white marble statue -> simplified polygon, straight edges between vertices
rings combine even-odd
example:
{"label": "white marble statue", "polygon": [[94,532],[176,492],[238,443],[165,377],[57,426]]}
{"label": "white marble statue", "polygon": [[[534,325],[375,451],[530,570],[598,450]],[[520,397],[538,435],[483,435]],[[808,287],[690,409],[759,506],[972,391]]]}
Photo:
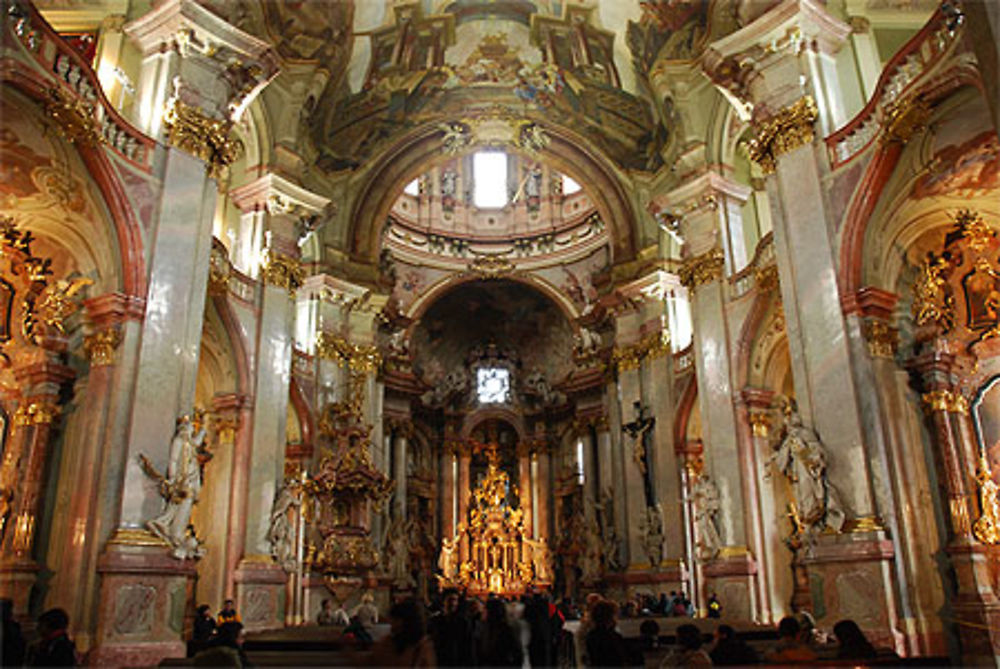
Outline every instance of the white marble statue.
{"label": "white marble statue", "polygon": [[772,471],[780,472],[790,483],[800,522],[810,531],[818,531],[828,527],[838,532],[842,529],[845,519],[845,513],[832,487],[827,481],[825,449],[814,431],[804,426],[797,410],[792,404],[786,407],[782,441],[767,463]]}
{"label": "white marble statue", "polygon": [[577,348],[577,355],[584,357],[595,354],[600,348],[602,344],[602,339],[599,333],[586,327],[581,326],[579,334],[575,336]]}
{"label": "white marble statue", "polygon": [[170,545],[174,556],[179,559],[190,559],[202,557],[204,551],[190,526],[193,505],[197,502],[202,485],[201,463],[199,459],[199,451],[207,434],[203,426],[196,434],[190,416],[183,416],[178,423],[170,448],[170,458],[166,476],[159,477],[160,491],[166,502],[166,507],[161,514],[147,523],[147,529]]}
{"label": "white marble statue", "polygon": [[719,489],[709,475],[703,474],[697,477],[692,488],[692,500],[694,508],[694,520],[697,533],[697,554],[700,560],[708,560],[716,557],[723,544],[718,523],[718,516],[721,506]]}
{"label": "white marble statue", "polygon": [[296,570],[298,565],[296,558],[295,533],[288,512],[292,509],[301,506],[301,500],[296,482],[287,478],[281,488],[277,491],[272,508],[267,539],[271,546],[271,554],[275,560],[286,572],[290,573]]}
{"label": "white marble statue", "polygon": [[457,574],[458,567],[457,540],[454,538],[443,537],[438,563],[439,570],[444,581],[449,582],[453,580]]}
{"label": "white marble statue", "polygon": [[601,529],[602,551],[607,569],[613,571],[618,571],[621,567],[619,559],[619,541],[615,528],[613,495],[610,488],[606,488],[602,493],[600,503],[594,504],[595,512],[599,515],[601,522]]}
{"label": "white marble statue", "polygon": [[662,512],[659,505],[646,507],[646,512],[640,518],[641,542],[651,565],[654,569],[659,567],[663,559],[663,546],[664,536]]}
{"label": "white marble statue", "polygon": [[545,583],[549,583],[552,581],[551,558],[547,542],[543,536],[538,539],[531,539],[525,538],[523,541],[530,549],[531,560],[536,582]]}
{"label": "white marble statue", "polygon": [[413,585],[412,575],[409,570],[409,551],[410,543],[408,523],[396,515],[391,521],[385,535],[383,552],[384,560],[383,566],[387,575],[392,578],[396,587],[406,588]]}

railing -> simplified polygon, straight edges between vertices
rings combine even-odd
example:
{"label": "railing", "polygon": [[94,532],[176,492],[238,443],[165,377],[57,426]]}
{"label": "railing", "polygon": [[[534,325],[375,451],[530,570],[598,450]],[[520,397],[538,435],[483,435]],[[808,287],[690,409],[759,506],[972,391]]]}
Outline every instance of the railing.
{"label": "railing", "polygon": [[957,41],[958,28],[956,16],[949,16],[940,7],[932,16],[926,25],[891,58],[884,69],[871,98],[865,106],[851,121],[825,139],[832,167],[836,168],[851,160],[870,144],[878,136],[887,109],[902,99],[904,95]]}
{"label": "railing", "polygon": [[91,66],[51,28],[31,4],[17,1],[8,4],[3,19],[16,40],[31,57],[49,73],[53,80],[53,87],[79,102],[96,135],[111,151],[145,172],[151,172],[155,142],[122,118],[107,99]]}
{"label": "railing", "polygon": [[749,263],[741,270],[729,278],[730,290],[729,295],[731,299],[737,299],[749,293],[756,285],[758,273],[763,269],[776,263],[775,249],[774,245],[773,232],[768,232],[758,243],[753,257]]}

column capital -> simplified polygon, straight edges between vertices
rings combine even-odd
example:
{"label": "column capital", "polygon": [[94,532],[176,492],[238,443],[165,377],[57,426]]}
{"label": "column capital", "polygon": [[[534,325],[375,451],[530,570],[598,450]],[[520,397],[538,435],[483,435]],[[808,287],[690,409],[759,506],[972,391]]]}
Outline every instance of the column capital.
{"label": "column capital", "polygon": [[850,35],[851,27],[829,13],[819,0],[783,0],[744,27],[710,44],[702,60],[705,73],[737,107],[748,115],[752,111],[755,117],[766,113],[766,107],[782,108],[805,93],[800,82],[800,75],[806,74],[797,62],[797,56],[806,48],[829,54],[836,53]]}
{"label": "column capital", "polygon": [[715,247],[706,252],[686,259],[679,272],[680,281],[687,289],[692,291],[700,286],[711,283],[721,278],[724,271],[725,260],[722,249]]}
{"label": "column capital", "polygon": [[736,182],[715,170],[705,172],[670,191],[654,197],[649,207],[654,216],[665,215],[678,224],[686,247],[693,254],[701,253],[717,244],[720,237],[719,226],[723,224],[725,205],[731,203],[741,207],[753,192],[750,187]]}
{"label": "column capital", "polygon": [[312,192],[276,173],[267,173],[257,179],[231,191],[230,196],[235,206],[245,213],[255,210],[265,210],[273,216],[284,215],[298,217],[314,215],[324,212],[331,203],[329,199]]}
{"label": "column capital", "polygon": [[194,0],[164,0],[148,13],[125,26],[125,32],[136,44],[145,57],[168,50],[176,51],[184,61],[198,63],[195,67],[182,67],[174,81],[174,95],[185,104],[198,109],[212,118],[229,121],[235,120],[263,88],[278,72],[278,58],[269,44],[233,26]]}
{"label": "column capital", "polygon": [[145,311],[145,299],[116,292],[93,297],[83,301],[86,316],[98,330],[117,325],[127,321],[142,321]]}

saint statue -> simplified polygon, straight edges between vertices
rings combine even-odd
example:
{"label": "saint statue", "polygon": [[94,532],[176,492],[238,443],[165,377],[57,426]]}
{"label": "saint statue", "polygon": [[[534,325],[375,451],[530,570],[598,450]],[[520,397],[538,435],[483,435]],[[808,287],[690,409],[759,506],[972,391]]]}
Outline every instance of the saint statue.
{"label": "saint statue", "polygon": [[291,573],[297,568],[294,531],[289,516],[288,510],[301,506],[301,499],[299,495],[297,482],[292,479],[286,479],[283,485],[277,492],[272,508],[267,539],[271,546],[271,553],[275,560],[286,572]]}
{"label": "saint statue", "polygon": [[804,426],[794,403],[789,403],[785,410],[785,424],[781,443],[768,462],[772,470],[782,473],[789,481],[800,521],[807,530],[819,530],[828,527],[839,533],[845,521],[845,513],[832,487],[827,480],[825,450],[815,432]]}
{"label": "saint statue", "polygon": [[147,523],[147,529],[170,545],[176,558],[183,560],[202,557],[204,550],[189,528],[193,505],[197,502],[202,485],[202,464],[206,454],[202,447],[207,432],[202,426],[197,433],[190,417],[186,415],[178,419],[176,431],[170,446],[170,459],[166,475],[159,475],[142,455],[143,469],[158,481],[166,506],[161,514]]}
{"label": "saint statue", "polygon": [[384,544],[384,568],[386,572],[393,580],[396,587],[406,588],[413,586],[413,580],[409,570],[409,524],[397,515],[391,521],[386,533]]}
{"label": "saint statue", "polygon": [[663,559],[663,545],[664,537],[662,513],[660,507],[656,505],[647,507],[644,515],[640,517],[640,529],[642,533],[641,542],[651,565],[654,569],[658,568]]}
{"label": "saint statue", "polygon": [[591,524],[584,529],[584,534],[583,551],[581,557],[581,579],[583,583],[593,583],[600,579],[601,575],[601,543],[595,527]]}
{"label": "saint statue", "polygon": [[449,583],[453,581],[457,573],[457,540],[454,538],[443,537],[438,563],[438,566],[441,573],[441,580],[445,583]]}
{"label": "saint statue", "polygon": [[697,536],[698,557],[703,560],[713,559],[718,555],[722,542],[717,522],[717,518],[720,507],[720,496],[718,488],[708,475],[703,474],[696,479],[692,489],[692,500],[694,508],[694,517]]}
{"label": "saint statue", "polygon": [[973,533],[977,540],[986,545],[1000,545],[1000,496],[997,483],[993,479],[990,466],[985,456],[981,454],[977,475],[980,491],[980,516],[973,528]]}

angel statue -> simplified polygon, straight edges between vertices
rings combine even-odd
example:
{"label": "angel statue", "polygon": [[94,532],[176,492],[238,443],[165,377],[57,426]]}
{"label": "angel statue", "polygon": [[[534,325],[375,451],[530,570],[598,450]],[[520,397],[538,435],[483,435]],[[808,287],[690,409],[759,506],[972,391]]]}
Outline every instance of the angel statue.
{"label": "angel statue", "polygon": [[439,577],[443,584],[449,584],[454,580],[457,574],[457,542],[456,538],[450,538],[443,538],[438,562],[438,566],[441,573]]}
{"label": "angel statue", "polygon": [[145,456],[140,455],[140,463],[146,474],[158,482],[160,493],[165,501],[164,512],[147,523],[147,529],[171,546],[174,557],[182,560],[199,558],[204,554],[204,550],[190,526],[193,505],[197,502],[202,485],[202,465],[210,456],[203,446],[206,434],[205,426],[201,426],[196,433],[194,422],[190,416],[185,415],[178,419],[176,431],[171,444],[168,468],[165,476],[156,471]]}
{"label": "angel statue", "polygon": [[825,449],[814,431],[804,426],[794,402],[790,401],[784,409],[785,416],[782,441],[767,462],[770,469],[781,473],[788,480],[801,523],[810,532],[829,528],[837,532],[843,528],[846,516],[837,496],[827,479]]}

